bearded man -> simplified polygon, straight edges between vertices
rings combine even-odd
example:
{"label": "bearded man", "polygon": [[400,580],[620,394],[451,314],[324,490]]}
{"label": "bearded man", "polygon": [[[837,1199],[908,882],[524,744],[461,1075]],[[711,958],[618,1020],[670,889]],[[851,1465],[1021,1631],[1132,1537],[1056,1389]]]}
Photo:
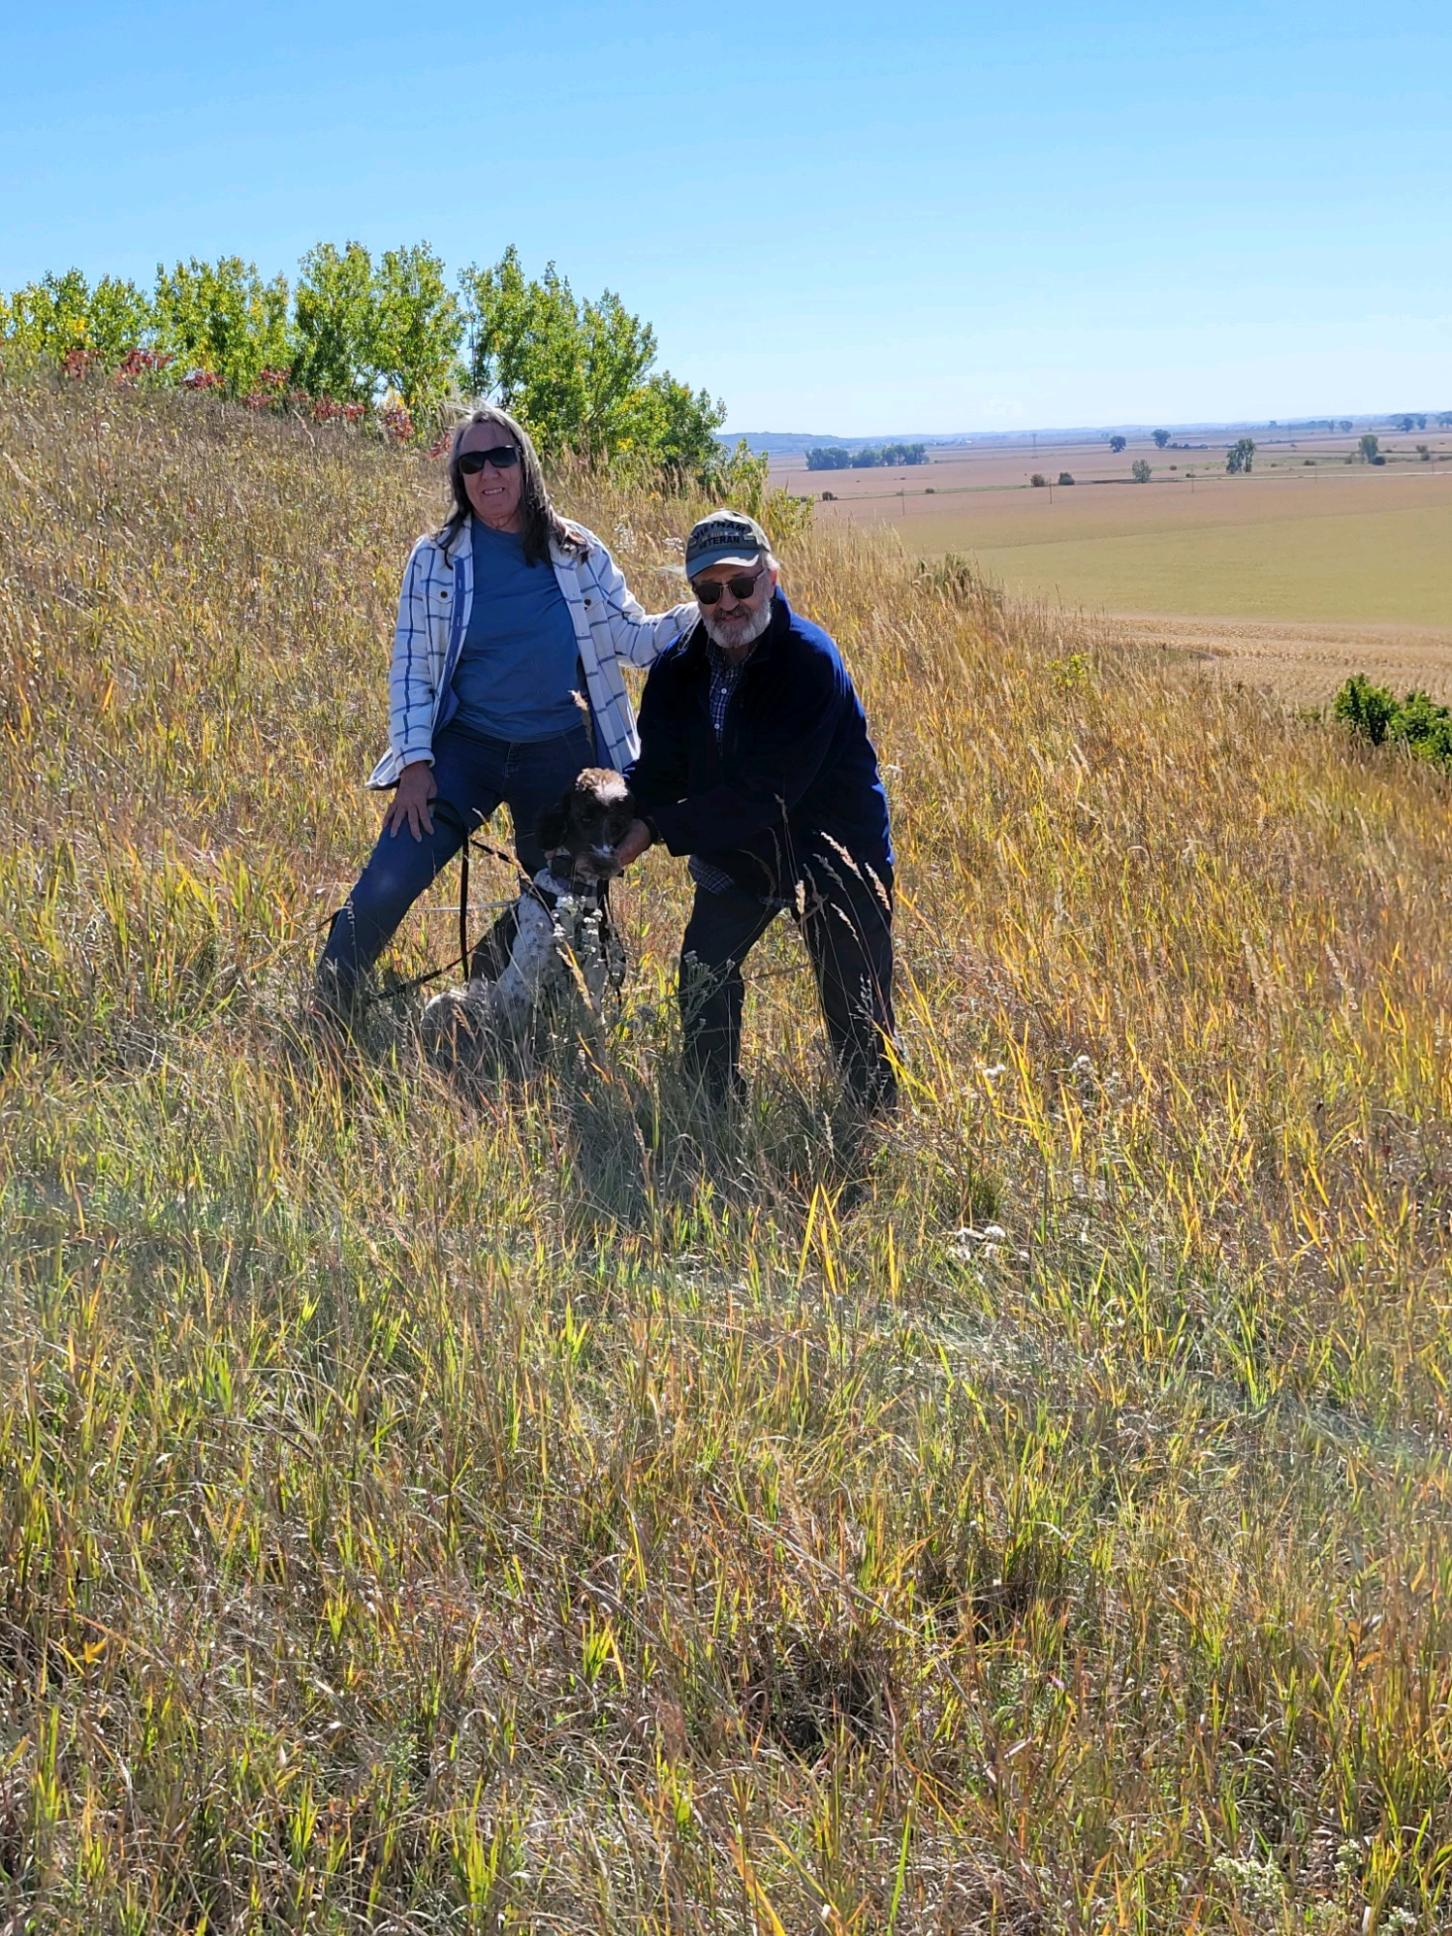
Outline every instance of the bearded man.
{"label": "bearded man", "polygon": [[688,860],[696,895],[682,945],[679,986],[685,1067],[714,1100],[738,1095],[744,958],[780,912],[790,913],[807,944],[831,1045],[851,1103],[870,1113],[891,1106],[896,1094],[891,996],[893,865],[888,806],[860,699],[832,638],[789,606],[765,532],[748,516],[723,509],[697,522],[687,541],[684,564],[698,604],[698,622],[650,668],[639,712],[641,751],[627,776],[640,815],[616,851],[622,866],[657,841]]}

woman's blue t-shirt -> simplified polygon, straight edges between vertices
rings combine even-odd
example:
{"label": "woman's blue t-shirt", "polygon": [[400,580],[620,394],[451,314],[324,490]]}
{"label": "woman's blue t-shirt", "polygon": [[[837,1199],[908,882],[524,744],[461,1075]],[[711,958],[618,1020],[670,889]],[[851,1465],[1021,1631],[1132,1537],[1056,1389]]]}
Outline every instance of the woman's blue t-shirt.
{"label": "woman's blue t-shirt", "polygon": [[549,561],[533,567],[524,562],[522,538],[516,533],[493,531],[476,517],[472,519],[473,585],[470,619],[452,682],[459,706],[454,721],[474,731],[517,742],[546,738],[578,727],[582,715],[571,695],[580,687],[577,640],[570,612]]}

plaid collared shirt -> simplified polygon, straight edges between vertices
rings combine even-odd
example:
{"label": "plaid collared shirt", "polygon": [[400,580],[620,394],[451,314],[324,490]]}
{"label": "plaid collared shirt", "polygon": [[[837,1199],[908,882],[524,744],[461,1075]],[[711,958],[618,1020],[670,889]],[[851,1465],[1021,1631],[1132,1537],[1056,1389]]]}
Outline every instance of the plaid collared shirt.
{"label": "plaid collared shirt", "polygon": [[[710,673],[708,704],[713,731],[719,748],[722,739],[730,701],[745,669],[747,659],[731,661],[708,639],[707,650]],[[688,861],[689,872],[696,883],[710,893],[722,893],[736,886],[730,874],[693,854]]]}

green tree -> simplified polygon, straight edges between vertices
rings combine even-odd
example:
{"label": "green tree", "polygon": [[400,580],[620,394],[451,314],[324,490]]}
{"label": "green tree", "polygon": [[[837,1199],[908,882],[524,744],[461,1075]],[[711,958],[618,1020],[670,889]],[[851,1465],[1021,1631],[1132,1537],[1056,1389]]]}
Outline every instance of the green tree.
{"label": "green tree", "polygon": [[1232,474],[1249,474],[1252,469],[1256,446],[1250,437],[1243,437],[1227,452],[1226,471]]}
{"label": "green tree", "polygon": [[597,302],[583,304],[579,324],[584,400],[583,420],[574,441],[576,449],[593,460],[605,459],[622,450],[639,450],[651,419],[649,401],[643,394],[645,379],[655,360],[656,340],[653,329],[627,310],[616,293],[606,290]]}
{"label": "green tree", "polygon": [[83,272],[73,269],[59,276],[51,274],[15,293],[5,305],[0,335],[27,353],[57,359],[77,350],[95,355],[106,368],[115,368],[130,351],[146,344],[152,333],[152,311],[146,295],[131,282],[104,276],[92,290]]}
{"label": "green tree", "polygon": [[158,265],[152,308],[156,347],[175,358],[179,375],[196,368],[214,372],[229,395],[243,395],[253,389],[263,368],[287,368],[292,360],[288,284],[282,276],[264,282],[254,264],[226,256],[214,264],[193,258],[169,271]]}
{"label": "green tree", "polygon": [[358,242],[349,242],[341,252],[331,243],[319,243],[302,258],[295,294],[296,355],[293,366],[294,381],[311,395],[327,395],[345,401],[370,401],[378,384],[379,323],[373,266],[369,251]]}
{"label": "green tree", "polygon": [[1368,432],[1361,436],[1358,447],[1361,461],[1368,464],[1376,462],[1379,454],[1379,439],[1376,433]]}
{"label": "green tree", "polygon": [[1147,483],[1151,478],[1152,473],[1150,464],[1143,458],[1138,458],[1132,463],[1131,472],[1133,480],[1138,483]]}
{"label": "green tree", "polygon": [[92,291],[87,313],[88,346],[97,352],[107,367],[115,367],[133,350],[146,345],[153,334],[153,310],[147,295],[131,281],[105,276]]}
{"label": "green tree", "polygon": [[16,291],[10,300],[9,342],[26,354],[59,359],[71,351],[90,348],[89,333],[90,290],[85,274],[74,268],[59,275],[47,273],[41,280]]}
{"label": "green tree", "polygon": [[538,281],[525,276],[516,248],[511,245],[497,264],[483,271],[471,265],[461,277],[469,344],[468,387],[474,395],[488,399],[520,417],[546,455],[575,447],[583,431],[585,396],[578,313],[570,286],[551,261]]}
{"label": "green tree", "polygon": [[1170,443],[1170,433],[1164,429],[1156,429],[1152,434],[1154,442],[1157,448],[1163,450]]}
{"label": "green tree", "polygon": [[1123,435],[1116,434],[1109,438],[1109,447],[1113,453],[1118,454],[1126,448],[1127,440]]}
{"label": "green tree", "polygon": [[385,251],[373,279],[368,364],[375,375],[397,392],[411,412],[441,399],[455,382],[463,318],[457,301],[446,285],[443,261],[425,244]]}
{"label": "green tree", "polygon": [[460,278],[468,335],[468,388],[520,416],[546,456],[573,450],[596,464],[623,457],[701,473],[719,459],[714,432],[724,418],[724,407],[705,391],[693,392],[666,373],[651,373],[656,353],[655,331],[607,289],[597,301],[580,303],[552,262],[538,280],[527,277],[513,245],[492,268],[469,267]]}
{"label": "green tree", "polygon": [[711,474],[721,458],[721,447],[715,433],[726,416],[724,404],[704,390],[693,392],[665,371],[652,375],[637,392],[633,406],[635,413],[634,447],[663,468],[685,478],[703,478]]}

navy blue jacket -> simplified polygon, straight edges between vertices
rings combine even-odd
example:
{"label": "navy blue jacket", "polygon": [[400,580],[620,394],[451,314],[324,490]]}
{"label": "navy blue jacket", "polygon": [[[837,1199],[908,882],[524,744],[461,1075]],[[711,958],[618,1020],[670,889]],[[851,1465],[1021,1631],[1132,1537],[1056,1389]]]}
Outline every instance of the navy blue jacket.
{"label": "navy blue jacket", "polygon": [[830,841],[879,874],[893,865],[888,808],[860,700],[833,640],[822,628],[794,614],[779,589],[773,599],[772,616],[732,694],[719,747],[709,712],[710,667],[705,627],[700,623],[659,657],[649,671],[639,710],[640,755],[626,774],[637,802],[672,855],[694,854],[722,869],[748,892],[788,897],[812,855],[831,855]]}

